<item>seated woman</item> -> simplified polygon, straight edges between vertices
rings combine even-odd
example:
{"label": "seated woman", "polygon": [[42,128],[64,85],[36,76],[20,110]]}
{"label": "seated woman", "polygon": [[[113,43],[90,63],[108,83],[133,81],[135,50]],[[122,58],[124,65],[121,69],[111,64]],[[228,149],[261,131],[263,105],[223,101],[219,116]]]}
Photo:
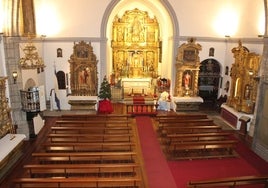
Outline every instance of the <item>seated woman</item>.
{"label": "seated woman", "polygon": [[170,111],[170,96],[168,92],[167,91],[163,91],[165,92],[162,92],[158,101],[158,110],[161,110]]}

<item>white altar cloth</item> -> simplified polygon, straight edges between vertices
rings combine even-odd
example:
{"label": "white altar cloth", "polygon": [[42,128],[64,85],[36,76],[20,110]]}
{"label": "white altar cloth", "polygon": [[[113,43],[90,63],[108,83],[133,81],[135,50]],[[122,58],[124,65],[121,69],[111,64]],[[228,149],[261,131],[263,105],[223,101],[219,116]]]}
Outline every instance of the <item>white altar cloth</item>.
{"label": "white altar cloth", "polygon": [[3,159],[15,148],[17,148],[15,147],[27,137],[23,134],[14,134],[15,137],[13,139],[9,139],[12,137],[10,136],[12,135],[8,134],[6,135],[2,138],[0,140],[0,148],[1,146],[0,153],[0,161],[1,163]]}
{"label": "white altar cloth", "polygon": [[186,103],[184,104],[191,103],[195,103],[197,104],[202,103],[204,102],[203,98],[199,97],[200,96],[196,97],[184,96],[186,97],[172,97],[172,104],[171,104],[174,111],[176,112],[177,108],[177,106],[180,102],[180,104]]}
{"label": "white altar cloth", "polygon": [[96,103],[94,107],[97,112],[98,106],[98,96],[71,96],[71,95],[67,97],[68,99],[68,101],[86,101],[84,102],[89,101],[96,101]]}
{"label": "white altar cloth", "polygon": [[[241,121],[239,121],[239,120],[242,116],[246,116],[250,118],[250,120],[248,124],[250,125],[253,119],[253,114],[248,114],[241,112],[236,111],[234,108],[227,106],[225,103],[221,105],[221,108],[223,108],[234,115],[235,116],[236,116],[238,120],[237,122],[236,126],[236,130],[239,130],[241,125]],[[249,131],[250,126],[247,126],[247,131]]]}
{"label": "white altar cloth", "polygon": [[152,80],[151,78],[122,78],[121,83],[124,89],[124,92],[129,93],[133,90],[134,93],[140,93],[145,92],[142,94],[148,94],[151,88],[151,84]]}
{"label": "white altar cloth", "polygon": [[199,97],[191,97],[185,96],[187,97],[173,97],[172,100],[173,101],[176,103],[177,102],[186,102],[184,103],[189,102],[196,102],[203,103],[203,101],[204,103],[203,98]]}

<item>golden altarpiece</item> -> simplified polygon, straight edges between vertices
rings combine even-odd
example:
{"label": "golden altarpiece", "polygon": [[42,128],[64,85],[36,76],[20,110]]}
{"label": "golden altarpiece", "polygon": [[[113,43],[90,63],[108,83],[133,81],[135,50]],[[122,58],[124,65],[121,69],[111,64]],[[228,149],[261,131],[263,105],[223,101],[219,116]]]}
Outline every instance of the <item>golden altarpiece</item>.
{"label": "golden altarpiece", "polygon": [[230,96],[228,96],[227,103],[228,106],[232,107],[239,112],[242,112],[250,114],[254,112],[254,109],[256,100],[257,92],[258,80],[256,79],[258,74],[260,63],[260,55],[253,52],[249,52],[247,48],[242,45],[240,40],[238,47],[233,48],[232,51],[234,58],[234,62],[231,68],[231,79]]}
{"label": "golden altarpiece", "polygon": [[176,106],[176,111],[195,111],[199,110],[199,104],[203,103],[203,99],[198,96],[198,80],[200,63],[199,52],[202,48],[200,44],[198,44],[194,38],[189,38],[187,42],[178,47],[178,50],[176,60],[176,76],[173,101]]}
{"label": "golden altarpiece", "polygon": [[0,138],[1,138],[7,134],[9,131],[10,133],[13,131],[12,128],[12,123],[10,115],[10,109],[8,105],[8,102],[6,96],[6,83],[7,77],[0,77]]}
{"label": "golden altarpiece", "polygon": [[182,97],[187,96],[194,97],[198,96],[198,80],[200,63],[199,52],[202,48],[200,44],[196,43],[196,40],[193,38],[189,38],[187,42],[188,43],[183,43],[178,49],[178,51],[176,59],[176,76],[174,92],[174,96]]}
{"label": "golden altarpiece", "polygon": [[82,41],[78,43],[74,43],[73,53],[70,57],[69,63],[70,65],[70,82],[71,96],[78,96],[72,98],[68,103],[72,105],[72,109],[88,109],[96,104],[96,100],[86,100],[87,96],[98,96],[98,87],[97,66],[98,60],[97,60],[90,42],[88,43]]}
{"label": "golden altarpiece", "polygon": [[161,42],[159,39],[159,25],[157,20],[155,17],[151,18],[146,11],[142,11],[136,8],[136,9],[126,11],[123,16],[119,18],[118,16],[114,17],[112,32],[112,43],[111,41],[113,58],[112,61],[112,69],[115,79],[118,80],[123,79],[125,84],[135,84],[140,83],[140,87],[145,87],[149,86],[145,82],[149,83],[152,78],[158,78],[158,64],[161,60],[160,56],[161,48]]}

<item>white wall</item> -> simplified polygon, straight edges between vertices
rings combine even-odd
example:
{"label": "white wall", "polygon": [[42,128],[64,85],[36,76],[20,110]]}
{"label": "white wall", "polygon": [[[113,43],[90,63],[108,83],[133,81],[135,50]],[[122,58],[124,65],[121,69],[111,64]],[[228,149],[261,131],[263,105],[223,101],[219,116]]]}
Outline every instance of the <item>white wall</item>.
{"label": "white wall", "polygon": [[[264,15],[263,0],[227,0],[223,1],[207,0],[198,1],[196,0],[167,0],[172,7],[177,17],[179,28],[179,35],[184,39],[188,37],[197,37],[197,41],[202,47],[200,54],[200,61],[209,58],[208,54],[211,47],[215,48],[215,52],[214,59],[220,62],[222,67],[223,85],[231,78],[224,75],[225,66],[231,67],[233,60],[232,48],[238,46],[238,39],[253,38],[257,40],[257,35],[262,34],[258,30],[260,15]],[[93,48],[98,60],[98,70],[100,70],[100,64],[108,62],[101,62],[100,51],[100,34],[102,21],[104,12],[111,2],[116,2],[109,0],[79,0],[75,1],[71,0],[35,0],[37,28],[37,32],[46,36],[42,43],[42,54],[46,66],[45,71],[46,95],[48,100],[51,88],[57,90],[55,82],[56,78],[54,74],[54,64],[57,71],[61,70],[69,74],[69,65],[68,60],[72,53],[74,42],[79,42],[80,40],[92,41]],[[231,35],[231,42],[224,38],[225,33],[219,33],[215,27],[215,23],[225,24],[220,22],[219,17],[223,9],[234,10],[239,14],[232,16],[231,20],[237,18],[239,22],[237,28],[237,32]],[[166,63],[163,61],[160,68],[164,77],[174,77],[174,71],[175,65],[171,63]],[[262,44],[256,41],[251,43],[243,43],[250,51],[262,54]],[[66,91],[60,90],[57,94],[61,101],[61,109],[67,109],[70,107],[66,96]],[[150,4],[152,0],[121,0],[120,3],[125,4],[129,3],[136,4],[146,3]],[[63,58],[56,58],[56,48],[63,48]],[[219,94],[226,94],[222,88]],[[43,12],[45,16],[45,19],[40,16]],[[167,56],[168,61],[172,62],[171,58]],[[99,85],[102,80],[99,76]],[[180,44],[186,41],[181,40]]]}
{"label": "white wall", "polygon": [[[191,36],[214,37],[224,37],[224,34],[219,34],[215,28],[215,24],[219,24],[224,26],[225,22],[221,22],[220,17],[223,11],[229,11],[229,14],[223,16],[227,17],[230,16],[230,20],[227,20],[227,24],[235,19],[237,19],[239,23],[237,28],[237,32],[231,37],[257,37],[258,34],[262,34],[264,33],[259,33],[258,28],[259,23],[261,20],[264,27],[264,0],[226,0],[222,1],[216,0],[204,0],[200,1],[196,0],[169,0],[170,3],[175,11],[179,21],[180,31],[180,35],[185,36]],[[236,13],[232,15],[234,11]]]}
{"label": "white wall", "polygon": [[[239,23],[237,27],[237,32],[231,37],[257,37],[258,34],[263,34],[258,31],[258,27],[260,20],[264,24],[264,4],[263,0],[227,0],[223,1],[215,0],[204,0],[200,1],[194,0],[165,0],[169,2],[176,14],[179,22],[180,34],[182,36],[222,37],[225,35],[217,33],[215,29],[215,24],[224,25],[219,18],[222,14],[223,11],[229,11],[226,16],[231,15],[229,22],[236,19],[237,19]],[[102,0],[98,1],[94,0],[56,0],[35,0],[37,31],[40,35],[44,34],[50,37],[72,37],[76,36],[83,37],[94,36],[99,37],[100,35],[101,22],[104,13],[111,0]],[[127,3],[140,2],[143,4],[150,3],[152,0],[121,0],[121,2],[126,1]],[[45,18],[41,16],[44,13]],[[53,33],[54,30],[58,32]]]}

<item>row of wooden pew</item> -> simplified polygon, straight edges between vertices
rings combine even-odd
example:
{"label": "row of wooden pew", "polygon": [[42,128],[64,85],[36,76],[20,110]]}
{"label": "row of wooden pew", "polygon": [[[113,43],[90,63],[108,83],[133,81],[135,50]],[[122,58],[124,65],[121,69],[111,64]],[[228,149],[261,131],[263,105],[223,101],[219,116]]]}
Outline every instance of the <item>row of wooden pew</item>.
{"label": "row of wooden pew", "polygon": [[40,188],[38,187],[69,188],[90,188],[94,187],[101,188],[109,187],[128,188],[142,188],[147,186],[144,180],[143,171],[141,164],[141,158],[137,144],[137,140],[133,120],[129,116],[117,115],[106,116],[100,115],[64,115],[54,123],[56,124],[51,126],[51,131],[47,136],[47,140],[42,145],[42,150],[32,154],[33,159],[30,164],[25,165],[26,175],[21,178],[13,179],[16,186],[22,188]]}
{"label": "row of wooden pew", "polygon": [[[157,131],[160,136],[161,143],[163,143],[165,149],[164,153],[170,154],[172,159],[189,159],[198,158],[231,157],[236,156],[234,150],[238,141],[234,139],[230,139],[234,133],[223,131],[221,127],[214,124],[213,120],[209,119],[206,114],[177,114],[172,116],[158,115],[156,118]],[[245,176],[203,180],[193,181],[189,181],[187,187],[192,188],[207,188],[214,187],[221,188],[229,187],[231,188],[248,186],[253,188],[268,188],[268,175],[258,175],[254,176]]]}
{"label": "row of wooden pew", "polygon": [[237,140],[231,138],[232,133],[223,131],[222,127],[215,124],[213,120],[208,118],[206,114],[179,114],[181,115],[167,116],[160,116],[160,115],[156,118],[157,122],[157,129],[165,149],[165,153],[172,159],[185,159],[208,158],[215,158],[232,157],[236,156],[234,149],[237,143]]}

